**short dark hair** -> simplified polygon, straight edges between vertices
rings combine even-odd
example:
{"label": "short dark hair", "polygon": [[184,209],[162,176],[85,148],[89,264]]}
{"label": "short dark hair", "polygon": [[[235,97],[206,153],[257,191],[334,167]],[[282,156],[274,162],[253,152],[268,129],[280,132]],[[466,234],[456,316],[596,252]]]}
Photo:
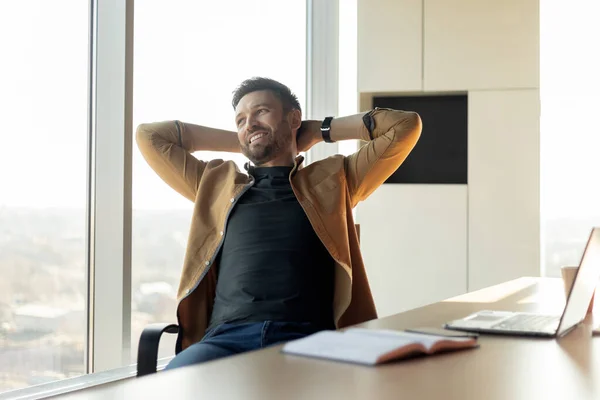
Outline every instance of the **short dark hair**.
{"label": "short dark hair", "polygon": [[247,94],[257,91],[267,90],[272,92],[281,102],[284,110],[288,111],[294,109],[301,111],[301,107],[297,97],[287,86],[279,82],[269,78],[259,77],[254,77],[245,80],[237,87],[233,93],[232,105],[235,110],[240,100]]}

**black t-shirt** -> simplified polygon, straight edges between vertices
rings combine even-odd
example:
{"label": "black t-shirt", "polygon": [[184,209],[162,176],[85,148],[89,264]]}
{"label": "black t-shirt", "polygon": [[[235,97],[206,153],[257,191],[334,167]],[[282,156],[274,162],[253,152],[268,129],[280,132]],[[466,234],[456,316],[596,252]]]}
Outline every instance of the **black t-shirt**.
{"label": "black t-shirt", "polygon": [[240,198],[232,211],[227,224],[224,242],[218,257],[218,277],[215,300],[209,328],[225,323],[260,322],[267,320],[285,322],[310,322],[322,329],[333,329],[333,311],[334,261],[314,231],[304,211],[294,195],[289,181],[290,167],[255,167],[253,174],[256,183]]}

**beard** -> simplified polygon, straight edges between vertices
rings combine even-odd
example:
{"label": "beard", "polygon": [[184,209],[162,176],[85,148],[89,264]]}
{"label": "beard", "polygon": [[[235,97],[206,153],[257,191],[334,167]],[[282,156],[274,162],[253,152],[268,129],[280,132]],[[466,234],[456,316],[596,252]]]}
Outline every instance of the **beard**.
{"label": "beard", "polygon": [[263,143],[251,144],[246,142],[241,145],[242,152],[254,165],[258,165],[263,164],[273,159],[278,152],[278,147],[274,137],[273,133],[269,131],[266,136],[262,139]]}
{"label": "beard", "polygon": [[266,136],[262,139],[261,138],[262,143],[251,144],[246,142],[240,144],[241,150],[242,152],[254,165],[259,166],[268,162],[274,159],[289,148],[292,136],[290,129],[285,125],[285,121],[281,121],[275,132],[265,127],[258,127],[255,131],[262,131],[266,132]]}

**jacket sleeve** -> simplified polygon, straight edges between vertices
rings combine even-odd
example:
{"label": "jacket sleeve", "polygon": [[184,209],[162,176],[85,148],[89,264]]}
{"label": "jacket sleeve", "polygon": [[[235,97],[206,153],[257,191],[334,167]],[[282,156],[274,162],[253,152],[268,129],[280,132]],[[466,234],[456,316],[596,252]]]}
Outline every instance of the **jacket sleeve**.
{"label": "jacket sleeve", "polygon": [[139,125],[136,131],[136,140],[139,148],[144,158],[154,171],[171,187],[179,193],[190,200],[195,201],[197,191],[207,163],[199,160],[191,154],[191,140],[185,131],[185,124],[178,121],[167,121]]}
{"label": "jacket sleeve", "polygon": [[360,132],[361,139],[369,142],[361,147],[357,152],[345,158],[345,172],[353,207],[364,200],[388,178],[405,160],[416,144],[420,136],[422,128],[421,119],[417,113],[388,109],[376,108],[364,116]]}

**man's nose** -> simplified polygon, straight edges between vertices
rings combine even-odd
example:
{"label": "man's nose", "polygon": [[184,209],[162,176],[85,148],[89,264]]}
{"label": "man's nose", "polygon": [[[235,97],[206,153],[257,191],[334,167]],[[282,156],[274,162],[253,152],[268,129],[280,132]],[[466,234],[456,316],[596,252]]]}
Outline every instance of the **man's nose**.
{"label": "man's nose", "polygon": [[259,128],[259,126],[255,118],[254,117],[250,117],[246,120],[246,124],[245,129],[247,133],[250,133],[254,131]]}

